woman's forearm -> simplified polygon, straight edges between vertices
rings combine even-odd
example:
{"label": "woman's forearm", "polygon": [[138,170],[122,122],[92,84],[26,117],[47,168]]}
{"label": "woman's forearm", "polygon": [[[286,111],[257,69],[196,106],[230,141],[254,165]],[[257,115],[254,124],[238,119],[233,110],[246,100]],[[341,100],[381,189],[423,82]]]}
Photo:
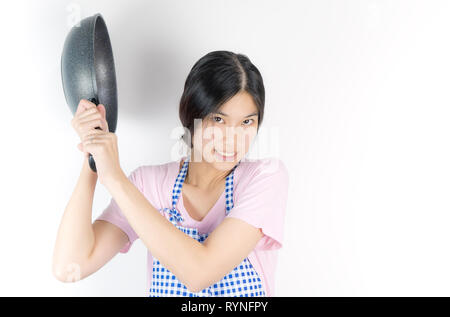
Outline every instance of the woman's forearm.
{"label": "woman's forearm", "polygon": [[62,281],[65,281],[68,274],[72,274],[76,270],[81,270],[82,262],[86,260],[92,251],[95,242],[95,238],[92,223],[92,210],[93,198],[98,175],[90,169],[87,156],[85,157],[79,178],[75,188],[66,207],[60,223],[54,248],[53,259],[53,272],[56,277]]}
{"label": "woman's forearm", "polygon": [[199,274],[202,274],[201,263],[204,263],[205,255],[205,246],[199,242],[179,230],[164,217],[160,213],[157,209],[153,207],[143,194],[130,181],[125,174],[111,183],[105,185],[127,219],[129,223],[141,240],[151,253],[155,257],[184,284],[193,291],[196,287]]}

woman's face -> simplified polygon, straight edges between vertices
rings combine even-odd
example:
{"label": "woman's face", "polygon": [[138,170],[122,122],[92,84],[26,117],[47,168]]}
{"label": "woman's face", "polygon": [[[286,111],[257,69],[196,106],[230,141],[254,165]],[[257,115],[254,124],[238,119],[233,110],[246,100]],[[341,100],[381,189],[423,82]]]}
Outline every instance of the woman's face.
{"label": "woman's face", "polygon": [[241,92],[234,96],[219,108],[217,112],[211,113],[201,121],[201,128],[199,120],[195,123],[193,144],[194,146],[194,160],[198,161],[201,152],[201,159],[211,164],[216,168],[220,170],[230,170],[240,160],[246,155],[253,140],[257,133],[258,124],[258,111],[251,95],[246,92]]}

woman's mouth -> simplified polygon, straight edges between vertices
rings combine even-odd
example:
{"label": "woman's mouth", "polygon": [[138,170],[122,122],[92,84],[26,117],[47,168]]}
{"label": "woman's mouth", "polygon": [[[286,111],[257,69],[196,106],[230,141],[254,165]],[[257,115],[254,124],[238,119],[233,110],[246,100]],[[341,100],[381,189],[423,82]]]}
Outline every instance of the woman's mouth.
{"label": "woman's mouth", "polygon": [[237,152],[231,153],[221,152],[215,149],[214,150],[215,156],[221,160],[222,161],[233,161],[235,160],[237,156]]}

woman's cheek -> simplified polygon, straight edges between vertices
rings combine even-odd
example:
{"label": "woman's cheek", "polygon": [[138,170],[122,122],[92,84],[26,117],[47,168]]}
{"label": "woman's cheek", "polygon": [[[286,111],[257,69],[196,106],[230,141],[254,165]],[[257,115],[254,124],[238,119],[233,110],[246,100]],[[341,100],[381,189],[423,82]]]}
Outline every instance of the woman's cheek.
{"label": "woman's cheek", "polygon": [[202,154],[202,158],[208,162],[212,162],[214,159],[214,135],[212,127],[210,126],[211,127],[207,127],[200,131],[201,135],[201,141],[202,143],[201,148],[197,144],[198,150],[200,150]]}
{"label": "woman's cheek", "polygon": [[203,148],[203,155],[206,161],[210,162],[214,161],[214,144],[213,140],[207,140]]}

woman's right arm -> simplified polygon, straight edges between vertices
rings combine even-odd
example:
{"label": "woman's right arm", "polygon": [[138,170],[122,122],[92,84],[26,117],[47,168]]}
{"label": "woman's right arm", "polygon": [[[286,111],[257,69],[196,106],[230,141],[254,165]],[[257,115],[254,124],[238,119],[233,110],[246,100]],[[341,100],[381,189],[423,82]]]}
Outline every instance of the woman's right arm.
{"label": "woman's right arm", "polygon": [[[98,270],[120,251],[123,246],[129,241],[126,233],[116,226],[108,222],[99,220],[92,223],[92,212],[93,198],[97,181],[97,174],[90,169],[88,158],[88,153],[85,153],[80,175],[73,193],[64,211],[58,231],[54,248],[52,268],[53,275],[62,282],[74,282],[84,278]],[[94,111],[90,110],[91,115],[82,115],[83,111],[96,106],[82,99],[73,124],[80,136],[88,129],[95,126],[96,115]]]}
{"label": "woman's right arm", "polygon": [[119,251],[128,241],[128,237],[121,229],[110,223],[105,221],[95,221],[92,225],[92,207],[93,197],[97,180],[97,174],[92,171],[89,166],[88,159],[85,158],[80,176],[77,183],[74,191],[66,207],[58,230],[53,256],[53,265],[52,269],[54,277],[63,282],[74,282],[82,279],[97,271],[119,252]]}

